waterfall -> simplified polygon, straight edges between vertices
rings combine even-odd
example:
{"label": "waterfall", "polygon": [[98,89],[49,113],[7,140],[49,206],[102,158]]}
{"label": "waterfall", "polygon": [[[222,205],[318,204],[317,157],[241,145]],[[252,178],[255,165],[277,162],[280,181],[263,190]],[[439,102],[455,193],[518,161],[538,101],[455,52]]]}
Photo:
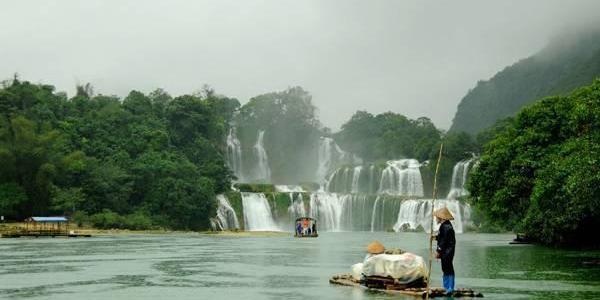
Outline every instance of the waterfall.
{"label": "waterfall", "polygon": [[[428,230],[431,219],[431,199],[417,199],[403,200],[403,196],[354,194],[342,194],[323,192],[316,192],[310,193],[310,199],[303,199],[306,194],[297,192],[291,192],[287,193],[289,201],[285,205],[288,210],[275,216],[274,212],[276,208],[271,208],[271,204],[263,193],[244,193],[242,195],[242,203],[245,229],[249,231],[276,231],[282,228],[293,228],[294,220],[300,217],[308,216],[317,219],[319,230],[326,231],[385,231],[389,230],[400,231]],[[435,208],[447,207],[456,219],[452,221],[456,233],[463,233],[466,224],[470,224],[471,209],[469,205],[456,200],[437,199]],[[219,206],[216,219],[219,227],[228,228],[239,227],[234,225],[237,221],[232,208],[223,201]],[[227,199],[220,197],[219,201]],[[276,195],[275,199],[282,199]]]}
{"label": "waterfall", "polygon": [[[375,208],[374,201],[378,201],[373,197],[366,195],[328,193],[324,192],[311,193],[309,216],[317,219],[320,228],[324,231],[369,231],[373,222],[373,209]],[[390,218],[390,228],[395,220]],[[376,219],[382,220],[384,219],[377,214]],[[382,212],[382,214],[389,215],[389,212]],[[382,224],[378,229],[385,226]]]}
{"label": "waterfall", "polygon": [[[417,230],[422,230],[429,231],[432,218],[431,211],[431,199],[421,199],[419,200],[406,200],[402,202],[398,216],[397,222],[394,226],[394,231]],[[452,222],[455,232],[462,233],[464,229],[464,225],[470,221],[470,205],[463,204],[456,200],[439,199],[435,201],[435,210],[446,206],[455,218]],[[434,225],[438,226],[435,221],[434,219]]]}
{"label": "waterfall", "polygon": [[216,196],[218,201],[217,216],[216,221],[217,219],[216,227],[221,230],[238,229],[240,228],[238,220],[234,210],[231,206],[226,196],[221,194]]}
{"label": "waterfall", "polygon": [[382,198],[379,196],[378,195],[374,203],[373,208],[371,219],[371,232],[374,232],[375,230],[375,223],[377,219],[377,210],[378,204]]}
{"label": "waterfall", "polygon": [[420,165],[418,161],[414,159],[402,159],[400,160],[388,161],[387,166],[383,171],[381,176],[379,188],[379,193],[384,194],[410,196],[422,197],[424,194],[423,189],[423,185],[420,170]]}
{"label": "waterfall", "polygon": [[343,152],[335,142],[332,138],[326,137],[320,137],[318,144],[318,167],[316,172],[316,176],[317,182],[323,182],[325,179],[329,171],[333,169],[343,154]]}
{"label": "waterfall", "polygon": [[459,197],[468,195],[468,192],[465,187],[469,170],[472,162],[477,158],[473,157],[468,159],[462,160],[455,164],[453,171],[451,184],[451,188],[446,198],[449,199],[456,199]]}
{"label": "waterfall", "polygon": [[318,220],[319,228],[324,231],[341,231],[342,224],[341,223],[345,197],[340,197],[336,194],[332,193],[312,193],[310,199],[310,217],[314,218]]}
{"label": "waterfall", "polygon": [[307,216],[305,205],[303,199],[302,193],[298,193],[297,199],[294,199],[294,193],[289,192],[290,200],[290,205],[288,208],[288,212],[290,216],[291,221],[295,221],[298,218]]}
{"label": "waterfall", "polygon": [[227,144],[227,161],[229,166],[238,180],[243,181],[242,162],[242,155],[241,144],[236,135],[235,127],[232,126],[229,131],[226,142]]}
{"label": "waterfall", "polygon": [[369,168],[369,172],[368,187],[368,193],[371,194],[375,192],[375,185],[374,187],[375,181],[374,182],[375,174],[375,165],[371,165]]}
{"label": "waterfall", "polygon": [[254,146],[254,151],[256,158],[256,164],[255,175],[254,180],[258,181],[269,182],[271,177],[267,153],[264,147],[264,130],[259,130],[256,143]]}
{"label": "waterfall", "polygon": [[345,193],[385,194],[390,195],[423,197],[423,184],[420,169],[421,166],[417,160],[413,159],[402,159],[400,160],[388,161],[385,169],[380,174],[375,165],[370,165],[368,173],[361,176],[364,166],[346,167],[339,168],[332,173],[326,182],[324,190],[328,192]]}
{"label": "waterfall", "polygon": [[305,192],[303,188],[301,186],[297,185],[275,185],[275,190],[278,192]]}
{"label": "waterfall", "polygon": [[332,138],[326,137],[320,137],[318,145],[318,167],[316,173],[316,181],[322,184],[327,184],[328,182],[326,179],[328,174],[342,164],[357,165],[362,164],[362,159],[356,155],[342,150]]}
{"label": "waterfall", "polygon": [[263,193],[252,193],[242,192],[242,199],[243,211],[245,230],[250,231],[279,231],[279,228],[277,227],[272,214],[270,206],[266,197]]}
{"label": "waterfall", "polygon": [[359,181],[360,175],[362,168],[362,166],[358,166],[354,168],[353,173],[351,187],[351,193],[358,193],[359,191]]}

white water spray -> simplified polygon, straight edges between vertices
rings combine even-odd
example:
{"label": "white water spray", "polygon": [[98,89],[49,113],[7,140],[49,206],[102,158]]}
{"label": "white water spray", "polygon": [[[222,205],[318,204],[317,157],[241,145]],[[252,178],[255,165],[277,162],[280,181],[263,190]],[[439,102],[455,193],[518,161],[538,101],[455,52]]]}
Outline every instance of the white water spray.
{"label": "white water spray", "polygon": [[225,195],[220,194],[216,196],[218,202],[217,215],[217,225],[220,230],[238,229],[240,228],[238,220],[235,212]]}
{"label": "white water spray", "polygon": [[277,227],[272,214],[270,206],[266,197],[263,193],[248,193],[244,192],[241,193],[242,197],[243,212],[245,229],[247,231],[278,231],[281,230]]}
{"label": "white water spray", "polygon": [[[398,219],[394,227],[394,231],[417,230],[424,230],[429,233],[431,220],[433,217],[431,214],[431,199],[422,199],[418,200],[406,200],[402,202],[398,215]],[[455,218],[452,222],[455,232],[460,233],[464,232],[464,225],[471,221],[467,219],[470,215],[470,206],[466,204],[463,204],[456,200],[437,199],[435,202],[435,210],[446,206]]]}

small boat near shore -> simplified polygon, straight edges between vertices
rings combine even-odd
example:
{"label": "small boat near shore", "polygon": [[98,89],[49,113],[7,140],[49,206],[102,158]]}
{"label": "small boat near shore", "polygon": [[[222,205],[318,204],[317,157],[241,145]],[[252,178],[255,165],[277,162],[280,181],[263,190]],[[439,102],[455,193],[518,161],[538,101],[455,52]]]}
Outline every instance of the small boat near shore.
{"label": "small boat near shore", "polygon": [[[426,287],[416,287],[412,285],[405,285],[394,283],[394,280],[390,278],[367,278],[363,281],[355,280],[350,273],[333,275],[329,280],[330,284],[345,286],[356,287],[371,291],[375,291],[389,294],[408,295],[421,298],[425,298],[427,294],[427,290]],[[473,298],[478,297],[484,297],[481,293],[468,289],[458,289],[454,291],[449,295],[447,294],[445,289],[440,287],[431,287],[429,294],[429,298],[442,297],[456,297],[454,298],[465,297]],[[379,285],[379,288],[367,287],[374,284]]]}
{"label": "small boat near shore", "polygon": [[512,240],[512,241],[508,243],[512,245],[526,244],[530,244],[532,243],[531,240],[529,240],[525,234],[521,233],[517,233],[517,234],[516,238]]}

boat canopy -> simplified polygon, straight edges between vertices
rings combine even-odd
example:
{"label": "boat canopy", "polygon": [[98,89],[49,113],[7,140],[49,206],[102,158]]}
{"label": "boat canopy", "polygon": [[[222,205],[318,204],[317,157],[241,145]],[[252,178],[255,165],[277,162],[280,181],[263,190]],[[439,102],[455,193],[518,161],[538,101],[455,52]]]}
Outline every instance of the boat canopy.
{"label": "boat canopy", "polygon": [[297,218],[296,221],[297,222],[305,220],[309,220],[310,221],[316,223],[316,219],[309,217],[299,217],[301,218]]}
{"label": "boat canopy", "polygon": [[68,220],[66,217],[62,216],[57,216],[59,217],[31,217],[28,221],[38,222],[45,223],[51,223],[68,222]]}

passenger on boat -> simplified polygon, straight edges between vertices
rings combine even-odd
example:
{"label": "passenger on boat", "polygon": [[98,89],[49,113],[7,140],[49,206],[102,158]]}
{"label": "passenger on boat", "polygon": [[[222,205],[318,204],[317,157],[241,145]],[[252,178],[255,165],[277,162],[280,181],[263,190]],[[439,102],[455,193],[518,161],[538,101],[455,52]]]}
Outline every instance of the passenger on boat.
{"label": "passenger on boat", "polygon": [[455,220],[450,211],[445,207],[435,210],[434,215],[438,224],[442,224],[440,226],[438,235],[435,237],[437,241],[437,252],[436,257],[441,259],[441,265],[443,273],[443,285],[447,293],[451,294],[454,290],[454,282],[455,274],[453,266],[453,260],[455,249],[455,245],[456,243],[454,230],[450,220]]}
{"label": "passenger on boat", "polygon": [[309,221],[308,219],[304,219],[302,223],[303,233],[304,235],[308,235],[309,234],[308,230],[309,232]]}
{"label": "passenger on boat", "polygon": [[297,233],[298,236],[302,236],[302,226],[300,222],[298,222],[297,225],[296,229]]}
{"label": "passenger on boat", "polygon": [[316,234],[317,232],[316,227],[316,223],[313,222],[311,231],[312,234]]}

